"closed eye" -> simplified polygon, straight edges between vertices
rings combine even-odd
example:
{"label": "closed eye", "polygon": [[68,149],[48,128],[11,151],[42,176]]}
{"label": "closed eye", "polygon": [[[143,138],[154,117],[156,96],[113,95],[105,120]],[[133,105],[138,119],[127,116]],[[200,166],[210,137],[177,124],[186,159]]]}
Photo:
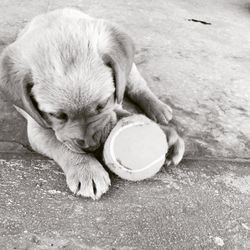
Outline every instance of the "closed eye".
{"label": "closed eye", "polygon": [[104,109],[108,102],[108,99],[106,102],[98,104],[96,108],[96,111],[99,112],[100,112]]}
{"label": "closed eye", "polygon": [[48,113],[49,116],[57,119],[63,121],[67,121],[68,119],[68,117],[66,113],[62,112],[57,112],[59,113]]}
{"label": "closed eye", "polygon": [[96,106],[96,110],[98,113],[102,111],[111,101],[113,98],[114,100],[114,96],[113,95],[111,96],[106,100],[101,103],[100,103]]}

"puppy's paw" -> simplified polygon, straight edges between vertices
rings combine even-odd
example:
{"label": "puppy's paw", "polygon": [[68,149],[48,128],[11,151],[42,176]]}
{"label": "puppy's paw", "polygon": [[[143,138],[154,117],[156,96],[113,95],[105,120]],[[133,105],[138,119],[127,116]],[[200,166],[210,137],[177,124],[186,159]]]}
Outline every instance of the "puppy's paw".
{"label": "puppy's paw", "polygon": [[157,99],[158,100],[151,101],[149,102],[144,110],[148,117],[152,119],[154,121],[162,125],[167,125],[170,120],[172,120],[173,115],[172,114],[172,110],[168,105]]}
{"label": "puppy's paw", "polygon": [[167,138],[169,148],[166,159],[165,163],[168,167],[170,164],[177,165],[178,165],[182,159],[185,151],[185,146],[184,141],[178,134],[175,129],[172,128],[168,126],[161,126],[161,127],[165,133]]}
{"label": "puppy's paw", "polygon": [[76,195],[85,197],[89,197],[95,200],[99,199],[102,195],[107,192],[111,183],[110,179],[108,174],[100,163],[96,160],[91,160],[86,164],[82,163],[71,167],[67,172],[66,177],[67,184],[70,190]]}

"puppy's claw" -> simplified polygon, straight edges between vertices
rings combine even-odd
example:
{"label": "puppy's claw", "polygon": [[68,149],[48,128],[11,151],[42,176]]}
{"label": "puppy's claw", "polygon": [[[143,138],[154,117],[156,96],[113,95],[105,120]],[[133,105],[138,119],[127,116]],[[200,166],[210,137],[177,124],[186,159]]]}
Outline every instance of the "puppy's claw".
{"label": "puppy's claw", "polygon": [[171,165],[172,161],[171,163],[171,160],[166,159],[165,162],[165,164],[167,167]]}
{"label": "puppy's claw", "polygon": [[161,126],[161,127],[165,133],[167,138],[169,149],[166,159],[165,163],[168,167],[171,163],[172,164],[175,166],[179,164],[183,157],[185,150],[185,145],[184,141],[177,133],[173,128],[166,126]]}
{"label": "puppy's claw", "polygon": [[162,125],[167,125],[170,120],[172,120],[173,115],[172,114],[172,110],[168,105],[158,100],[155,101],[150,103],[149,102],[146,108],[144,110],[148,117],[155,121],[156,122]]}
{"label": "puppy's claw", "polygon": [[179,164],[183,157],[185,151],[185,147],[184,140],[181,138],[179,136],[176,142],[173,146],[173,148],[172,161],[175,166]]}
{"label": "puppy's claw", "polygon": [[79,182],[77,186],[77,188],[73,188],[76,190],[74,191],[72,191],[74,195],[74,196],[78,196],[78,193],[81,187],[81,183]]}
{"label": "puppy's claw", "polygon": [[108,173],[106,172],[102,166],[98,161],[95,161],[91,163],[93,164],[83,165],[78,165],[70,168],[66,175],[67,184],[69,188],[73,193],[76,196],[90,197],[94,200],[98,200],[103,194],[107,192],[111,183],[110,180]]}
{"label": "puppy's claw", "polygon": [[111,183],[110,178],[105,178],[104,176],[104,179],[105,183],[109,186],[111,186]]}

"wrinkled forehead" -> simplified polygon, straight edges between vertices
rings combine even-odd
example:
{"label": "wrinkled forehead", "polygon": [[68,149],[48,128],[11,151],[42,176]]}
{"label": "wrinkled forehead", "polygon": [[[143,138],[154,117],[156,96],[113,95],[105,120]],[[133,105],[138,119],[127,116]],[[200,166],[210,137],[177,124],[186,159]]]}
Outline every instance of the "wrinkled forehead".
{"label": "wrinkled forehead", "polygon": [[86,112],[90,111],[95,108],[97,104],[103,102],[112,95],[115,93],[115,89],[112,77],[107,78],[109,79],[97,80],[93,81],[93,82],[73,84],[49,84],[37,86],[33,87],[33,93],[36,100],[40,109],[45,112],[51,113],[55,112],[62,111],[69,113]]}

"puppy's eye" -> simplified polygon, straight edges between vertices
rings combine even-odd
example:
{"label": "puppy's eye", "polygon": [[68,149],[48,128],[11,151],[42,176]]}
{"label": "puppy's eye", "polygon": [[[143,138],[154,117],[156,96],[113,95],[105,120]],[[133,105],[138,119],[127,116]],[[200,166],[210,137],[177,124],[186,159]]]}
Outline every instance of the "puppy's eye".
{"label": "puppy's eye", "polygon": [[96,110],[97,112],[101,112],[106,106],[108,103],[110,99],[109,97],[105,102],[101,103],[98,104],[96,108]]}
{"label": "puppy's eye", "polygon": [[50,116],[56,118],[56,119],[66,121],[68,118],[67,114],[66,114],[62,112],[60,113],[49,113]]}
{"label": "puppy's eye", "polygon": [[101,112],[105,106],[106,105],[100,104],[98,104],[96,108],[97,113],[98,112]]}

